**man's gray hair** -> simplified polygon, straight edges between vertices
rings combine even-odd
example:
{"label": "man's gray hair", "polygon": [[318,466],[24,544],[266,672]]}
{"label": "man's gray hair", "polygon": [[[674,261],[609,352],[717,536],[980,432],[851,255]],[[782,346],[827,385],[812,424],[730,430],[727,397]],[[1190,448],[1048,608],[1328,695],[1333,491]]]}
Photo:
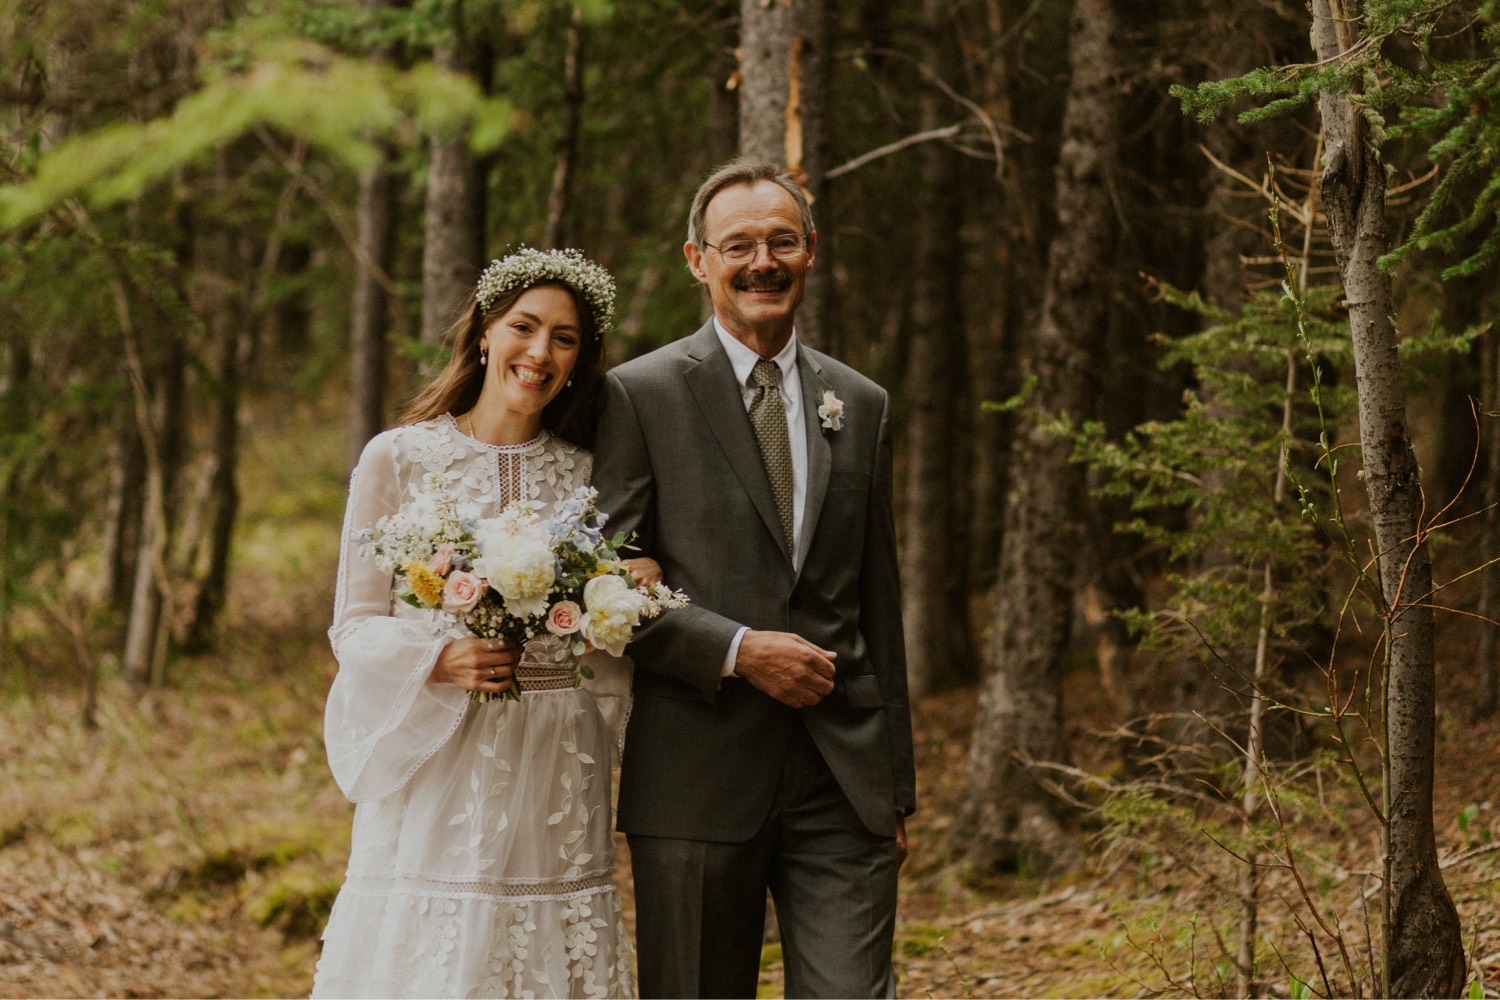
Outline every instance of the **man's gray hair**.
{"label": "man's gray hair", "polygon": [[695,195],[690,209],[687,240],[701,247],[704,243],[704,219],[709,202],[723,189],[738,185],[753,185],[761,181],[769,181],[781,187],[791,195],[798,207],[805,236],[814,232],[814,224],[809,201],[806,194],[793,175],[774,163],[741,158],[729,162],[715,170],[702,184]]}

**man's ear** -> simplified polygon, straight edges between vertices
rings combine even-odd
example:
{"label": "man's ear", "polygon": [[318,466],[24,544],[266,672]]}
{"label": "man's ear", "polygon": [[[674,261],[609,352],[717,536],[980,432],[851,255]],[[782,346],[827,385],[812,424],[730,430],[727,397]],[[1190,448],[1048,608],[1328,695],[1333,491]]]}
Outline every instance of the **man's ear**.
{"label": "man's ear", "polygon": [[815,251],[817,240],[817,231],[814,230],[807,235],[806,253],[807,259],[807,267],[810,271],[815,262]]}
{"label": "man's ear", "polygon": [[708,278],[702,266],[703,262],[703,248],[693,241],[687,241],[682,248],[690,271],[699,282],[707,283]]}

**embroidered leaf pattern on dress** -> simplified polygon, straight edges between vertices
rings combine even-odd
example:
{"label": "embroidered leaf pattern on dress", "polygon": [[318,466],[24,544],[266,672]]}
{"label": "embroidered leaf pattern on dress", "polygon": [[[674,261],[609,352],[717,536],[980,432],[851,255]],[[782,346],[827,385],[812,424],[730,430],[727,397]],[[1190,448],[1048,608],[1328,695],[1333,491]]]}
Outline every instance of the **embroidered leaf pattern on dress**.
{"label": "embroidered leaf pattern on dress", "polygon": [[[347,550],[340,569],[332,638],[339,661],[325,733],[336,778],[357,805],[349,871],[328,923],[313,996],[607,997],[633,995],[632,953],[613,884],[608,766],[615,739],[586,689],[530,691],[518,702],[471,703],[461,690],[425,683],[444,641],[465,634],[442,614],[390,603],[389,588],[349,562]],[[349,526],[362,527],[434,474],[487,515],[521,497],[551,508],[588,480],[590,455],[544,434],[526,445],[498,449],[464,436],[450,417],[385,432],[371,446],[390,450],[357,471],[351,491]],[[544,663],[553,651],[527,648],[520,670]]]}

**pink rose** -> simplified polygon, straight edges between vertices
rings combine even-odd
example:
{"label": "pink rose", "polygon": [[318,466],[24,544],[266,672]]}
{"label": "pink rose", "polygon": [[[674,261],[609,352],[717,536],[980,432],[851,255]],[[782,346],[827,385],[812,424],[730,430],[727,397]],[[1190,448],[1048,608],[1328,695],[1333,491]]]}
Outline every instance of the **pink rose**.
{"label": "pink rose", "polygon": [[548,615],[546,626],[549,632],[558,636],[564,636],[572,634],[579,630],[583,614],[582,610],[577,603],[570,601],[562,601],[552,607]]}
{"label": "pink rose", "polygon": [[440,576],[445,576],[453,569],[453,550],[448,547],[439,548],[429,559],[427,567]]}
{"label": "pink rose", "polygon": [[443,610],[452,613],[463,613],[469,611],[478,603],[486,588],[485,582],[472,573],[459,571],[451,574],[446,581],[443,593]]}

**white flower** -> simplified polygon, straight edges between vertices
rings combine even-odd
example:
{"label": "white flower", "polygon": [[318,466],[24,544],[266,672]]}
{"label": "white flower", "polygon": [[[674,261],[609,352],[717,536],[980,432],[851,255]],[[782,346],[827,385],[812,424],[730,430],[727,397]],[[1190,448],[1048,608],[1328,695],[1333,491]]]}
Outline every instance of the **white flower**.
{"label": "white flower", "polygon": [[532,617],[546,614],[547,596],[555,581],[555,559],[550,547],[546,526],[530,523],[520,523],[494,518],[480,522],[476,537],[478,555],[474,560],[473,571],[488,581],[504,600],[506,611],[518,617]]}
{"label": "white flower", "polygon": [[477,283],[476,298],[481,310],[487,310],[500,295],[517,288],[528,288],[542,281],[559,281],[574,289],[585,301],[593,317],[598,337],[608,333],[612,327],[614,314],[615,284],[609,273],[577,249],[545,250],[523,247],[513,253],[490,262]]}
{"label": "white flower", "polygon": [[821,402],[817,409],[818,415],[821,420],[821,426],[826,430],[839,431],[843,426],[843,402],[836,395],[832,389],[825,389],[821,396]]}
{"label": "white flower", "polygon": [[639,623],[644,603],[644,597],[621,577],[612,574],[595,577],[587,582],[583,589],[584,604],[587,610],[580,623],[580,631],[593,646],[604,649],[614,656],[621,656],[635,628]]}

